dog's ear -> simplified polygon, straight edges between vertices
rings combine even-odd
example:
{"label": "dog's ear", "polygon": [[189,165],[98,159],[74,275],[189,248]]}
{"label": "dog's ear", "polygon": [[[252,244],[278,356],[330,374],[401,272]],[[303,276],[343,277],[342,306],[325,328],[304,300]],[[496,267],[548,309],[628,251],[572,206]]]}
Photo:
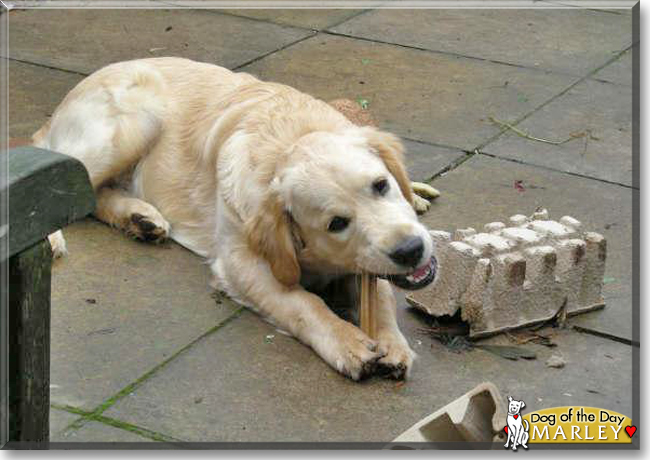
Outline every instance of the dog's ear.
{"label": "dog's ear", "polygon": [[273,274],[278,281],[287,286],[293,286],[299,283],[301,272],[292,236],[291,225],[291,217],[285,209],[284,205],[277,191],[270,191],[261,204],[259,211],[248,220],[245,225],[245,234],[250,248],[267,260]]}
{"label": "dog's ear", "polygon": [[513,399],[512,396],[508,396],[508,401],[511,402],[512,402]]}
{"label": "dog's ear", "polygon": [[413,195],[411,182],[406,171],[403,158],[404,154],[404,148],[400,140],[395,135],[369,127],[364,127],[363,131],[368,141],[368,144],[377,152],[389,171],[395,178],[405,199],[411,204],[413,204]]}
{"label": "dog's ear", "polygon": [[526,406],[524,401],[520,401],[520,409],[522,409]]}

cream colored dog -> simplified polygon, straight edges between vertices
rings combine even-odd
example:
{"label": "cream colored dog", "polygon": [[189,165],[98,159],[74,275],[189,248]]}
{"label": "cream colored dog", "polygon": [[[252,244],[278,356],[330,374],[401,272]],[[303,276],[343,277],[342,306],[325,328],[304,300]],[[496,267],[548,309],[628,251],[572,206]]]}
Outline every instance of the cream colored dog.
{"label": "cream colored dog", "polygon": [[[83,80],[68,94],[47,123],[33,137],[34,145],[73,155],[85,164],[97,196],[97,218],[138,238],[156,241],[169,237],[210,261],[215,286],[314,349],[329,365],[355,380],[380,370],[396,378],[405,376],[415,356],[397,326],[394,295],[387,279],[379,281],[378,337],[373,341],[356,326],[338,317],[315,292],[337,278],[354,294],[354,275],[364,271],[376,273],[407,289],[427,285],[435,275],[432,239],[412,209],[412,189],[402,162],[402,146],[396,137],[372,127],[358,127],[328,104],[281,84],[262,82],[248,74],[178,58],[159,58],[124,62],[107,66]],[[49,237],[56,255],[66,252],[64,238],[59,231]]]}

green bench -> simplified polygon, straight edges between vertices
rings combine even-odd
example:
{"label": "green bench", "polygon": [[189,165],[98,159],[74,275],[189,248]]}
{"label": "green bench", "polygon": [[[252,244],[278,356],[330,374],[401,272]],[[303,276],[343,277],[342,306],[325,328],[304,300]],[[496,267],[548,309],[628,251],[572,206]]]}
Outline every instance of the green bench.
{"label": "green bench", "polygon": [[[8,204],[8,222],[0,221],[0,269],[3,291],[0,309],[0,332],[4,345],[0,372],[9,374],[1,380],[9,382],[8,393],[2,394],[0,447],[8,441],[7,447],[20,448],[46,448],[49,440],[50,300],[52,254],[47,235],[91,213],[95,206],[95,200],[86,169],[78,160],[59,153],[31,147],[22,147],[0,153],[0,161],[6,162],[8,172],[7,183],[0,182],[0,211]],[[4,283],[8,281],[8,296]]]}

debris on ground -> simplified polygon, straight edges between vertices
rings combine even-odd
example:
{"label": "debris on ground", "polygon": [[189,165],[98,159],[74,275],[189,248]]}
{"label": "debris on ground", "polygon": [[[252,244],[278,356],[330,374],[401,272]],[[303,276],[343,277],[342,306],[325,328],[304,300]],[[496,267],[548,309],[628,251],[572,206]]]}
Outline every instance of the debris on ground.
{"label": "debris on ground", "polygon": [[565,359],[562,357],[558,355],[552,355],[546,362],[546,366],[552,368],[561,368],[565,367],[566,363]]}
{"label": "debris on ground", "polygon": [[366,102],[365,106],[358,101],[353,101],[349,99],[338,99],[327,102],[330,105],[340,112],[353,123],[358,126],[375,126],[377,125],[372,116],[369,110],[367,110],[369,102],[365,101]]}
{"label": "debris on ground", "polygon": [[582,131],[570,133],[568,137],[562,140],[551,140],[533,136],[510,123],[502,121],[491,116],[488,117],[491,122],[497,125],[502,129],[509,130],[513,132],[519,136],[529,140],[554,145],[561,145],[577,139],[583,139],[584,145],[581,155],[585,155],[587,150],[588,144],[590,140],[600,141],[600,139],[594,136],[591,129],[586,129]]}
{"label": "debris on ground", "polygon": [[491,353],[506,359],[516,361],[520,359],[532,360],[538,358],[535,352],[524,347],[519,346],[497,345],[491,345],[475,344],[474,347]]}
{"label": "debris on ground", "polygon": [[514,332],[506,332],[505,335],[512,342],[521,345],[529,343],[533,343],[551,348],[558,345],[551,340],[553,333],[543,334],[538,332],[534,329],[525,330]]}
{"label": "debris on ground", "polygon": [[481,349],[503,358],[515,361],[521,359],[531,360],[537,357],[535,352],[521,345],[528,343],[534,343],[550,347],[557,346],[550,339],[550,334],[545,335],[531,330],[526,330],[515,333],[507,332],[507,337],[518,345],[494,345],[477,343],[469,337],[469,325],[461,319],[457,311],[455,316],[439,318],[425,317],[428,326],[419,328],[420,332],[439,342],[452,352],[459,353],[476,349]]}
{"label": "debris on ground", "polygon": [[264,340],[266,344],[267,343],[270,344],[274,343],[275,334],[269,334],[267,335],[266,335]]}

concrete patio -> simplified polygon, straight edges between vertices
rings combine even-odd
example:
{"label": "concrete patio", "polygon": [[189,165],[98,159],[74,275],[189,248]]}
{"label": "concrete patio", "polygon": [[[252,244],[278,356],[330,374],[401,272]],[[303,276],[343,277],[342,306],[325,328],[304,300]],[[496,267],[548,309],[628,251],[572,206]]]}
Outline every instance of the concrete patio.
{"label": "concrete patio", "polygon": [[[424,333],[425,318],[408,308],[400,293],[399,324],[419,357],[407,383],[374,378],[357,384],[337,374],[308,348],[282,334],[248,310],[210,291],[208,267],[196,256],[172,242],[157,246],[136,242],[89,217],[65,230],[70,256],[55,263],[53,271],[51,386],[51,440],[76,442],[223,441],[389,441],[416,422],[484,381],[493,381],[503,394],[526,400],[528,411],[567,404],[603,407],[632,417],[632,197],[638,193],[632,172],[632,10],[214,10],[158,9],[154,10],[15,10],[10,13],[10,136],[16,138],[29,137],[45,121],[68,91],[89,73],[111,62],[170,54],[213,63],[285,83],[323,99],[365,99],[380,126],[404,138],[412,179],[429,182],[443,193],[421,219],[432,228],[446,230],[500,220],[516,213],[529,214],[542,205],[555,217],[572,215],[609,240],[604,310],[571,318],[566,329],[546,328],[557,348],[527,343],[538,359],[511,361],[479,349],[457,353]],[[587,145],[583,137],[559,146],[529,140],[493,123],[490,116],[539,137],[561,141],[572,133],[592,132]],[[563,369],[549,369],[544,363],[554,353],[568,361]],[[513,344],[503,335],[482,341],[491,344]]]}

